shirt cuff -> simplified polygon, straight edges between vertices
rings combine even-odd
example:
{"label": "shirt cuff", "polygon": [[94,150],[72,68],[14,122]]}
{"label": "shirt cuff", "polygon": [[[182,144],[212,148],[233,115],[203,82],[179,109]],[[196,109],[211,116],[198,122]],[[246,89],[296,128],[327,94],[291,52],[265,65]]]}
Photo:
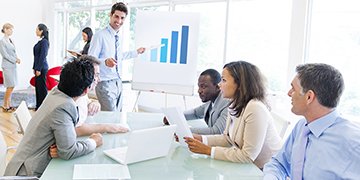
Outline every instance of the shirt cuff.
{"label": "shirt cuff", "polygon": [[202,139],[202,143],[206,145],[208,145],[208,141],[206,136],[205,135],[201,135]]}
{"label": "shirt cuff", "polygon": [[133,51],[132,50],[132,55],[130,55],[134,58],[138,57],[139,54],[138,54],[137,50]]}
{"label": "shirt cuff", "polygon": [[263,178],[263,180],[278,180],[278,179],[275,175],[271,174],[265,174]]}
{"label": "shirt cuff", "polygon": [[77,128],[83,125],[85,123],[81,122],[80,123],[80,119],[79,121],[75,126],[75,128]]}
{"label": "shirt cuff", "polygon": [[90,149],[94,150],[96,147],[96,141],[93,139],[89,138],[85,140],[86,143],[87,141],[89,145],[89,149]]}
{"label": "shirt cuff", "polygon": [[[208,145],[208,140],[206,136],[204,135],[200,136],[202,137],[202,143],[206,145]],[[215,148],[213,147],[211,147],[211,158],[214,159],[215,153]]]}
{"label": "shirt cuff", "polygon": [[211,147],[211,156],[210,156],[213,160],[215,156],[215,147]]}

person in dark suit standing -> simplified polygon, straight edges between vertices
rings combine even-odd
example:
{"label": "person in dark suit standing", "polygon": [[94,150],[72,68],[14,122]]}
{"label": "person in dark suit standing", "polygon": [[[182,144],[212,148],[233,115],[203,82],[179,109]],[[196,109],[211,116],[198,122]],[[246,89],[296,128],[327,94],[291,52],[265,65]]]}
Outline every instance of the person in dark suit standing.
{"label": "person in dark suit standing", "polygon": [[48,69],[47,57],[49,46],[49,34],[47,26],[44,24],[39,24],[36,29],[36,34],[40,39],[33,49],[34,59],[33,69],[35,76],[35,80],[36,102],[36,110],[39,108],[45,98],[47,94],[46,80],[46,76]]}

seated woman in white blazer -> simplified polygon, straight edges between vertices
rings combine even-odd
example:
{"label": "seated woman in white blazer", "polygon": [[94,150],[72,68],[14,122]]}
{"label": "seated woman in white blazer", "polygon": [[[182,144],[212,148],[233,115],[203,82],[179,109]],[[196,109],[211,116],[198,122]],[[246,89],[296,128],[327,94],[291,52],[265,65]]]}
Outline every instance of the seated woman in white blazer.
{"label": "seated woman in white blazer", "polygon": [[222,80],[220,85],[224,98],[229,98],[231,101],[225,129],[223,135],[215,135],[201,136],[194,133],[194,138],[184,137],[191,152],[210,155],[213,159],[243,163],[253,163],[262,169],[265,163],[269,161],[272,156],[281,148],[281,140],[275,129],[272,118],[265,101],[266,92],[263,77],[258,68],[250,63],[243,61],[239,61],[226,64],[223,69],[222,74]]}

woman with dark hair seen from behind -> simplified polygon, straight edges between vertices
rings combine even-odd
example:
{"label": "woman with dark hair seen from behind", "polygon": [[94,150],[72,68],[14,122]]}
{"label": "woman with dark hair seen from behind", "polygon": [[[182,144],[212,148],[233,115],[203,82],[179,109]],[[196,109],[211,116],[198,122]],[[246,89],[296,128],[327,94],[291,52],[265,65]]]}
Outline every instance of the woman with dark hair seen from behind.
{"label": "woman with dark hair seen from behind", "polygon": [[87,27],[83,29],[82,32],[82,36],[85,43],[86,41],[86,43],[83,48],[82,52],[81,52],[83,56],[84,54],[87,55],[88,53],[88,49],[89,51],[90,44],[93,34],[93,33],[90,27]]}
{"label": "woman with dark hair seen from behind", "polygon": [[36,29],[36,34],[40,39],[37,44],[36,43],[33,49],[34,59],[34,61],[33,68],[35,76],[35,82],[36,102],[36,110],[39,108],[45,98],[47,94],[46,80],[46,76],[48,69],[47,56],[49,48],[49,34],[47,26],[44,24],[39,24]]}
{"label": "woman with dark hair seen from behind", "polygon": [[76,57],[80,57],[82,55],[87,55],[88,53],[88,49],[89,51],[90,44],[93,34],[92,29],[89,27],[85,27],[82,31],[82,36],[83,40],[86,44],[84,45],[83,49],[80,53],[80,54],[74,51],[70,51],[68,50],[69,53]]}
{"label": "woman with dark hair seen from behind", "polygon": [[11,112],[15,109],[10,106],[11,104],[11,95],[13,91],[14,87],[17,83],[17,75],[16,64],[20,64],[20,60],[17,56],[15,46],[13,42],[10,38],[10,37],[13,33],[13,29],[14,27],[10,23],[6,23],[1,30],[2,33],[4,33],[4,37],[0,40],[0,51],[2,58],[2,65],[4,80],[4,86],[6,87],[6,91],[4,96],[4,100],[2,108],[4,112]]}
{"label": "woman with dark hair seen from behind", "polygon": [[250,63],[243,61],[231,62],[225,65],[222,72],[222,79],[220,86],[224,98],[229,98],[231,101],[225,129],[224,133],[220,135],[215,135],[201,136],[193,133],[194,138],[184,137],[191,152],[206,154],[215,159],[234,162],[245,163],[253,163],[262,169],[265,163],[269,161],[272,156],[281,148],[281,140],[275,129],[272,118],[265,101],[266,92],[265,85],[262,74],[256,66]]}

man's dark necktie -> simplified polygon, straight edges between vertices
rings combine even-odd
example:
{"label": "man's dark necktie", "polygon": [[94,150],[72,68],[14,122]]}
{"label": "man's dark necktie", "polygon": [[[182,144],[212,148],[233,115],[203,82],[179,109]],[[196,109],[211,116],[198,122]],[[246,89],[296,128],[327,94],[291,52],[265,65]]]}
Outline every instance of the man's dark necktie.
{"label": "man's dark necktie", "polygon": [[205,115],[205,119],[204,117],[206,123],[209,124],[208,122],[209,122],[211,110],[212,110],[212,104],[210,104],[208,109]]}
{"label": "man's dark necktie", "polygon": [[[118,61],[118,54],[119,41],[119,37],[116,33],[115,38],[115,60]],[[118,68],[118,64],[116,66],[116,71],[119,76],[120,76],[119,73]],[[116,62],[118,63],[120,62]]]}

